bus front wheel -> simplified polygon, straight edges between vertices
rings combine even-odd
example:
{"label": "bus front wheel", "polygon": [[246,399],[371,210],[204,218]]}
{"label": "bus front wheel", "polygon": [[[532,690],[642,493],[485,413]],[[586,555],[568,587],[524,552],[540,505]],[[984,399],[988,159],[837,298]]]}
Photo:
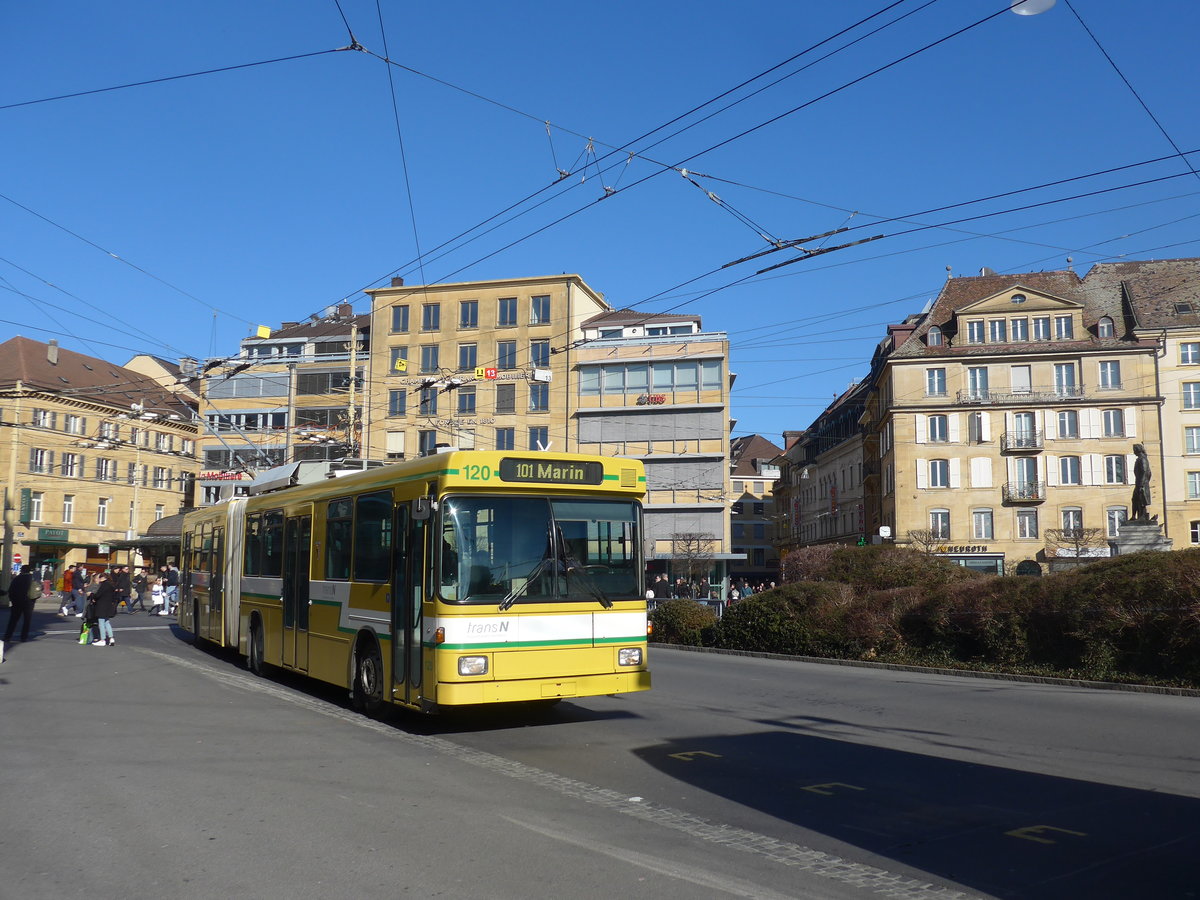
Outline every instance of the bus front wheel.
{"label": "bus front wheel", "polygon": [[352,699],[354,708],[361,712],[372,714],[377,712],[383,706],[383,663],[377,644],[365,639],[360,642],[356,654],[355,672],[352,690]]}

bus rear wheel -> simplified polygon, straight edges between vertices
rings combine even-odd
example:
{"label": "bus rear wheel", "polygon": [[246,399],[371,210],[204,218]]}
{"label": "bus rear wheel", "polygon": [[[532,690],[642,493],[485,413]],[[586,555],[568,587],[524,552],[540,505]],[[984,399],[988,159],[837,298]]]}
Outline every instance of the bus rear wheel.
{"label": "bus rear wheel", "polygon": [[262,678],[265,674],[264,655],[264,641],[261,623],[256,618],[252,624],[248,643],[247,666],[251,673]]}
{"label": "bus rear wheel", "polygon": [[377,644],[365,639],[360,642],[356,654],[355,672],[352,688],[352,700],[354,708],[359,711],[370,714],[378,713],[383,704],[383,663]]}

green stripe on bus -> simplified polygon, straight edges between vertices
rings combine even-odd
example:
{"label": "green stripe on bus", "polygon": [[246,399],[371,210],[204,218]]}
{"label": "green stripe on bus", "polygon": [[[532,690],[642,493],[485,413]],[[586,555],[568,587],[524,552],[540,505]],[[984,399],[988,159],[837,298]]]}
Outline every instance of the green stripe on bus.
{"label": "green stripe on bus", "polygon": [[575,648],[597,645],[622,644],[646,644],[646,638],[642,636],[625,638],[598,638],[566,639],[539,641],[517,641],[501,643],[456,644],[446,643],[437,645],[425,644],[425,648],[434,650],[469,651],[480,652],[538,648],[542,649],[554,647]]}
{"label": "green stripe on bus", "polygon": [[451,644],[445,643],[437,645],[434,649],[446,649],[456,651],[489,651],[509,649],[519,649],[561,647],[583,647],[592,645],[592,639],[588,638],[581,639],[565,639],[538,641],[516,641],[505,643]]}

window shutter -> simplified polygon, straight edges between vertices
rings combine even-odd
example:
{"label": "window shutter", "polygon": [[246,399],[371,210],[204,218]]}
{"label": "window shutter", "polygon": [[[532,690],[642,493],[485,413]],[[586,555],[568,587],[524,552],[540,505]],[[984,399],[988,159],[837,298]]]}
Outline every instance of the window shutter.
{"label": "window shutter", "polygon": [[1126,483],[1131,485],[1135,483],[1134,467],[1136,463],[1136,454],[1128,454],[1126,457]]}
{"label": "window shutter", "polygon": [[1096,485],[1104,483],[1104,460],[1102,455],[1098,454],[1086,454],[1083,460],[1083,464],[1084,470],[1082,474],[1084,485]]}
{"label": "window shutter", "polygon": [[1043,416],[1043,425],[1045,438],[1048,440],[1053,440],[1057,438],[1057,412],[1053,410],[1045,410]]}
{"label": "window shutter", "polygon": [[961,443],[961,414],[957,413],[948,414],[948,438],[951,443]]}
{"label": "window shutter", "polygon": [[1046,481],[1049,486],[1057,486],[1059,483],[1059,457],[1048,454],[1045,458],[1045,465]]}
{"label": "window shutter", "polygon": [[1125,436],[1131,438],[1137,437],[1137,407],[1129,407],[1124,409],[1124,416]]}
{"label": "window shutter", "polygon": [[976,457],[969,460],[970,470],[971,488],[992,488],[992,460],[987,457]]}
{"label": "window shutter", "polygon": [[1100,409],[1090,409],[1080,410],[1081,426],[1081,430],[1083,438],[1099,438],[1101,434],[1102,422],[1102,415]]}
{"label": "window shutter", "polygon": [[915,424],[915,442],[920,445],[928,442],[928,423],[927,416],[922,414],[917,414],[914,416]]}
{"label": "window shutter", "polygon": [[980,425],[981,441],[986,443],[992,440],[990,424],[990,414],[987,412],[980,412]]}
{"label": "window shutter", "polygon": [[957,458],[951,458],[949,461],[949,485],[952,489],[961,487],[961,460]]}
{"label": "window shutter", "polygon": [[919,489],[928,488],[928,461],[925,459],[916,459],[916,482]]}

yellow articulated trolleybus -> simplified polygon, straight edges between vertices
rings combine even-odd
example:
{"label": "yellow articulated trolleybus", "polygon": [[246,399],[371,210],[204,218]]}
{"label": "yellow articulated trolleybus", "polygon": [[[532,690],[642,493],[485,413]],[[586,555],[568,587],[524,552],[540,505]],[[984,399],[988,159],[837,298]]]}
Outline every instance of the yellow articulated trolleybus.
{"label": "yellow articulated trolleybus", "polygon": [[338,471],[328,462],[299,462],[272,470],[253,481],[250,494],[186,515],[180,622],[201,641],[238,650],[257,675],[274,666],[349,688],[355,707],[371,712],[389,703],[427,712],[468,705],[605,695],[649,689],[641,501],[645,493],[644,465],[635,460],[541,452],[523,454],[452,450],[397,464]]}

